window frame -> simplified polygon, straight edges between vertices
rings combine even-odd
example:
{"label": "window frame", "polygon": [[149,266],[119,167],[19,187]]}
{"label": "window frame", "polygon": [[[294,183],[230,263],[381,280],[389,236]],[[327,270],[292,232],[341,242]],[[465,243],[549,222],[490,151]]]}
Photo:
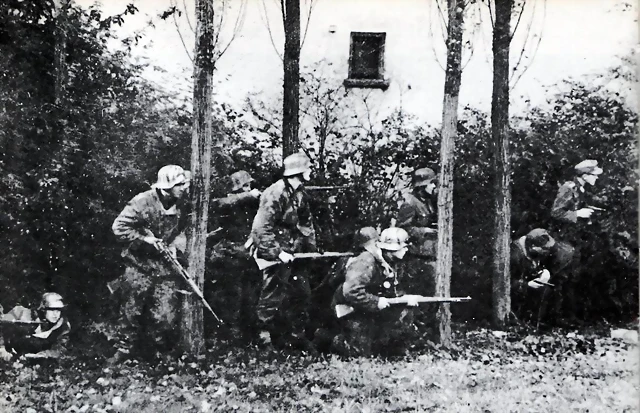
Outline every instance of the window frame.
{"label": "window frame", "polygon": [[[344,81],[344,86],[347,87],[387,89],[389,85],[389,80],[384,78],[384,61],[386,38],[386,32],[350,32],[350,42],[348,68],[348,77]],[[354,76],[355,50],[355,40],[359,38],[375,38],[379,40],[378,71],[378,77],[373,79],[356,77]]]}

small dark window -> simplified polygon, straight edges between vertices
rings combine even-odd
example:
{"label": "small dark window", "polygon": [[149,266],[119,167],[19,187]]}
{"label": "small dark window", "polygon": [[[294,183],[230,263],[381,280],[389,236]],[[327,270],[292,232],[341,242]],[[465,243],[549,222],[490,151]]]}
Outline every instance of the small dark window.
{"label": "small dark window", "polygon": [[352,87],[372,87],[385,89],[389,86],[389,81],[384,79],[384,54],[386,33],[356,32],[352,32],[351,37],[349,61],[349,70],[348,77],[345,81],[345,86]]}

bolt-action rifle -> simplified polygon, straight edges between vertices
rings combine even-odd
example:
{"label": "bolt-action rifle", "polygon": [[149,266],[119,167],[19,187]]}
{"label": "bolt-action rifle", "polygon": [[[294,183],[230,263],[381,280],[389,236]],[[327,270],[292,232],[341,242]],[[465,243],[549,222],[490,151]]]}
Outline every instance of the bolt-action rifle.
{"label": "bolt-action rifle", "polygon": [[[294,260],[303,259],[317,259],[339,257],[349,257],[355,255],[353,252],[328,252],[320,253],[313,252],[309,253],[293,253]],[[260,270],[276,265],[283,263],[280,261],[270,261],[254,256],[254,258]]]}
{"label": "bolt-action rifle", "polygon": [[11,324],[32,325],[37,325],[44,324],[44,322],[43,321],[31,320],[22,320],[16,319],[12,320],[8,319],[4,319],[0,318],[0,324]]}
{"label": "bolt-action rifle", "polygon": [[165,243],[157,243],[156,247],[163,257],[173,268],[187,283],[192,290],[200,300],[205,307],[213,316],[220,325],[224,324],[211,307],[204,297],[203,293],[188,272],[180,263],[177,258]]}
{"label": "bolt-action rifle", "polygon": [[332,190],[337,190],[350,188],[352,186],[347,185],[343,186],[318,186],[308,185],[310,186],[305,185],[304,188],[307,190],[313,191]]}
{"label": "bolt-action rifle", "polygon": [[[400,297],[390,298],[386,298],[390,305],[395,305],[402,304],[406,305],[410,301],[415,301],[419,303],[454,303],[467,302],[471,300],[471,296],[463,297],[430,297],[418,295],[405,295]],[[335,306],[336,317],[341,318],[355,311],[355,309],[351,306],[343,304],[339,304]]]}

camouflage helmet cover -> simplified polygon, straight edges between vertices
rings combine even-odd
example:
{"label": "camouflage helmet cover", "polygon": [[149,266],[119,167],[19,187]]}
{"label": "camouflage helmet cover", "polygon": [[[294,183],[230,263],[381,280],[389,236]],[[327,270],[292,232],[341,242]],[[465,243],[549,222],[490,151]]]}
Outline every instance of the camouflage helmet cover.
{"label": "camouflage helmet cover", "polygon": [[231,187],[232,192],[238,191],[240,189],[246,184],[254,181],[254,180],[249,173],[243,170],[241,170],[232,174],[230,177],[232,184],[232,189]]}
{"label": "camouflage helmet cover", "polygon": [[303,173],[310,170],[310,161],[308,157],[302,152],[298,152],[293,154],[286,157],[283,162],[284,166],[284,171],[283,176],[287,177]]}
{"label": "camouflage helmet cover", "polygon": [[378,233],[376,229],[372,227],[363,227],[356,232],[354,239],[354,246],[359,249],[361,249],[369,245],[378,241],[379,237]]}
{"label": "camouflage helmet cover", "polygon": [[436,175],[432,169],[428,168],[421,168],[414,171],[412,178],[412,183],[414,188],[423,186],[427,186],[430,183],[435,179]]}
{"label": "camouflage helmet cover", "polygon": [[397,251],[403,248],[408,246],[409,235],[404,229],[396,227],[391,227],[383,230],[380,236],[380,239],[377,244],[379,248],[386,250],[393,251]]}
{"label": "camouflage helmet cover", "polygon": [[181,167],[177,165],[167,165],[158,170],[157,182],[151,186],[152,188],[163,189],[170,189],[176,185],[189,181],[191,177],[190,171],[186,171]]}

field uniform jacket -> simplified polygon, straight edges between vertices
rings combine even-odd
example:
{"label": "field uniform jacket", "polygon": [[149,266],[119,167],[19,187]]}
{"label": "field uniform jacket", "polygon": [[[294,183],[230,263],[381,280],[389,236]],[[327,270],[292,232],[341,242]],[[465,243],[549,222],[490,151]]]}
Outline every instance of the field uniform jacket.
{"label": "field uniform jacket", "polygon": [[220,239],[213,248],[213,253],[217,256],[246,256],[248,251],[243,247],[250,235],[252,222],[258,208],[259,202],[258,198],[247,192],[230,194],[222,198],[216,198],[211,200],[210,205],[209,220],[214,224],[210,227],[220,227],[223,229],[219,235],[216,235],[215,239]]}
{"label": "field uniform jacket", "polygon": [[432,224],[437,223],[437,210],[430,199],[424,202],[412,194],[406,194],[405,199],[398,212],[397,227],[405,229],[410,236],[410,243],[409,252],[415,255],[426,257],[436,257],[437,236],[437,232],[428,232],[429,229],[436,229]]}
{"label": "field uniform jacket", "polygon": [[576,223],[578,219],[576,211],[581,208],[581,185],[573,181],[566,182],[560,187],[552,207],[551,217],[563,223]]}
{"label": "field uniform jacket", "polygon": [[551,255],[542,260],[533,260],[525,253],[524,240],[524,236],[512,242],[511,247],[511,276],[512,280],[526,282],[538,277],[538,272],[546,268],[551,273],[551,283],[559,277],[567,277],[565,273],[572,263],[574,258],[574,248],[565,242],[559,241],[552,247]]}
{"label": "field uniform jacket", "polygon": [[302,252],[312,252],[316,250],[316,236],[307,195],[302,185],[295,190],[286,180],[281,179],[276,182],[266,189],[261,196],[259,208],[252,225],[251,236],[258,258],[275,261],[282,250],[289,253]]}
{"label": "field uniform jacket", "polygon": [[393,298],[398,296],[397,286],[398,282],[395,271],[383,258],[381,250],[375,246],[371,246],[350,262],[346,269],[345,281],[336,291],[334,295],[333,306],[340,304],[352,306],[357,312],[377,312],[379,297]]}
{"label": "field uniform jacket", "polygon": [[135,196],[125,207],[113,223],[112,228],[114,234],[120,242],[129,243],[121,255],[131,264],[141,265],[147,260],[159,260],[161,257],[154,247],[142,241],[143,237],[152,235],[163,240],[167,244],[183,254],[186,252],[186,237],[185,230],[187,222],[186,206],[180,202],[167,209],[161,202],[158,190],[151,189]]}

